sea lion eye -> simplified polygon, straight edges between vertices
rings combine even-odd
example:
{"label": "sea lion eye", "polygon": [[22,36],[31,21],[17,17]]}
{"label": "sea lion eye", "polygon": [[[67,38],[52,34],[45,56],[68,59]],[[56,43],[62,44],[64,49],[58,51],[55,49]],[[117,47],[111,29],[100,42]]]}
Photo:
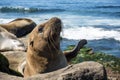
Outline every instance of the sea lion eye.
{"label": "sea lion eye", "polygon": [[43,28],[41,28],[43,27],[39,28],[39,32],[42,33],[43,32]]}

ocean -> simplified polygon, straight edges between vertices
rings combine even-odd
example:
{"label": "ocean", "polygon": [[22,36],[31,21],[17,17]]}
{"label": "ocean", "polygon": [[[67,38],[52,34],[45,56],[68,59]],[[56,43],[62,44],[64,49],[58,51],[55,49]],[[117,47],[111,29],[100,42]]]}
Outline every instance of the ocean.
{"label": "ocean", "polygon": [[6,23],[17,18],[26,17],[24,18],[29,18],[33,20],[38,24],[39,24],[46,21],[46,20],[51,18],[54,17],[58,17],[62,20],[63,24],[63,29],[61,35],[63,38],[63,40],[61,42],[61,46],[62,50],[65,50],[67,46],[77,44],[79,40],[84,39],[85,39],[89,42],[88,43],[86,46],[93,48],[94,51],[99,52],[103,52],[107,54],[113,55],[119,57],[120,57],[120,0],[0,0],[0,23]]}

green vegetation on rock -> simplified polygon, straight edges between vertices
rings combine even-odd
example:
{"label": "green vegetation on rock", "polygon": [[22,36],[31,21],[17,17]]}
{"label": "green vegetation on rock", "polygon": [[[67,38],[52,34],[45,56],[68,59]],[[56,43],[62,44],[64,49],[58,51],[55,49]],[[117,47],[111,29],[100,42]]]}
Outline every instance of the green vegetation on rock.
{"label": "green vegetation on rock", "polygon": [[[89,50],[90,51],[93,49],[86,47],[84,47],[84,49],[83,47],[75,58],[71,60],[71,63],[75,64],[78,63],[85,61],[94,61],[98,62],[102,64],[106,67],[108,67],[115,71],[116,71],[120,72],[120,58],[118,58],[114,56],[99,52],[94,52],[94,54],[89,54]],[[66,49],[69,50],[70,50],[74,48],[73,44],[72,46],[70,46]]]}

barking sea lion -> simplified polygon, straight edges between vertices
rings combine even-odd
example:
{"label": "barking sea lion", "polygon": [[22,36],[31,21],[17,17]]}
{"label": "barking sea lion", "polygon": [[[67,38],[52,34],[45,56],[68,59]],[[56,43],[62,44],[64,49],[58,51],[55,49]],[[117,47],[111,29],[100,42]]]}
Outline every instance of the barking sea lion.
{"label": "barking sea lion", "polygon": [[24,18],[18,18],[8,23],[4,24],[0,24],[0,26],[4,28],[8,31],[12,33],[18,37],[21,37],[26,35],[32,31],[36,25],[37,24],[30,19]]}
{"label": "barking sea lion", "polygon": [[26,60],[26,64],[24,70],[24,77],[28,77],[39,73],[44,73],[53,71],[67,66],[67,61],[65,57],[60,48],[60,33],[62,28],[61,24],[61,20],[58,18],[55,17],[51,19],[45,23],[37,26],[30,34],[28,45],[27,55]]}

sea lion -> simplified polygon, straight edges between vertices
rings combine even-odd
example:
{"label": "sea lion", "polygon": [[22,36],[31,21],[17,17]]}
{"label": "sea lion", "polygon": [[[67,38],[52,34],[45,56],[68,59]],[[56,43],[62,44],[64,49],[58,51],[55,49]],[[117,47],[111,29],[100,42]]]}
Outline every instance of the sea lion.
{"label": "sea lion", "polygon": [[[64,56],[64,54],[67,60],[67,62],[68,64],[71,64],[71,60],[76,57],[82,47],[83,48],[84,45],[87,44],[87,40],[83,39],[79,41],[78,44],[72,50],[63,51]],[[24,72],[24,67],[25,67],[26,63],[25,59],[22,59],[22,61],[19,63],[19,66],[17,67],[17,69],[22,75],[24,75],[23,71]],[[24,57],[26,56],[24,55]],[[20,56],[19,56],[20,57]],[[23,58],[23,57],[22,58]]]}
{"label": "sea lion", "polygon": [[24,71],[24,77],[28,77],[36,74],[49,72],[54,71],[67,66],[67,61],[64,54],[62,52],[60,48],[60,33],[62,28],[61,24],[61,20],[59,18],[53,17],[55,18],[52,18],[48,21],[44,23],[39,25],[34,29],[33,30],[30,34],[29,40],[28,42],[28,46],[26,60]]}
{"label": "sea lion", "polygon": [[[74,49],[70,51],[66,51],[62,53],[60,49],[60,32],[62,27],[61,24],[61,20],[55,17],[55,18],[50,19],[48,22],[42,24],[37,26],[30,34],[30,38],[29,38],[27,54],[26,61],[22,62],[18,67],[18,71],[22,73],[25,76],[23,77],[27,77],[40,73],[44,73],[56,70],[64,67],[68,65],[66,64],[70,62],[69,61],[77,55],[79,50],[86,44],[87,44],[87,41],[83,39],[84,40],[79,41],[79,42],[75,47]],[[67,58],[67,63],[66,61]]]}
{"label": "sea lion", "polygon": [[[79,52],[81,48],[83,48],[84,45],[87,44],[87,40],[83,39],[81,40],[80,40],[76,46],[71,50],[63,51],[63,53],[65,56],[67,60],[67,64],[71,64],[71,60],[76,57]],[[18,65],[17,69],[22,75],[24,75],[24,68],[26,64],[26,62],[24,58],[19,64],[19,67]],[[25,56],[24,55],[24,57],[25,57]],[[22,58],[23,58],[23,57],[22,56]]]}
{"label": "sea lion", "polygon": [[30,19],[24,18],[18,18],[8,23],[4,24],[0,24],[0,26],[4,28],[8,31],[12,33],[18,37],[22,37],[26,35],[32,31],[36,25],[37,24]]}
{"label": "sea lion", "polygon": [[6,51],[19,50],[25,51],[26,49],[23,43],[19,40],[18,40],[14,34],[10,33],[6,30],[4,28],[0,27],[0,51]]}

